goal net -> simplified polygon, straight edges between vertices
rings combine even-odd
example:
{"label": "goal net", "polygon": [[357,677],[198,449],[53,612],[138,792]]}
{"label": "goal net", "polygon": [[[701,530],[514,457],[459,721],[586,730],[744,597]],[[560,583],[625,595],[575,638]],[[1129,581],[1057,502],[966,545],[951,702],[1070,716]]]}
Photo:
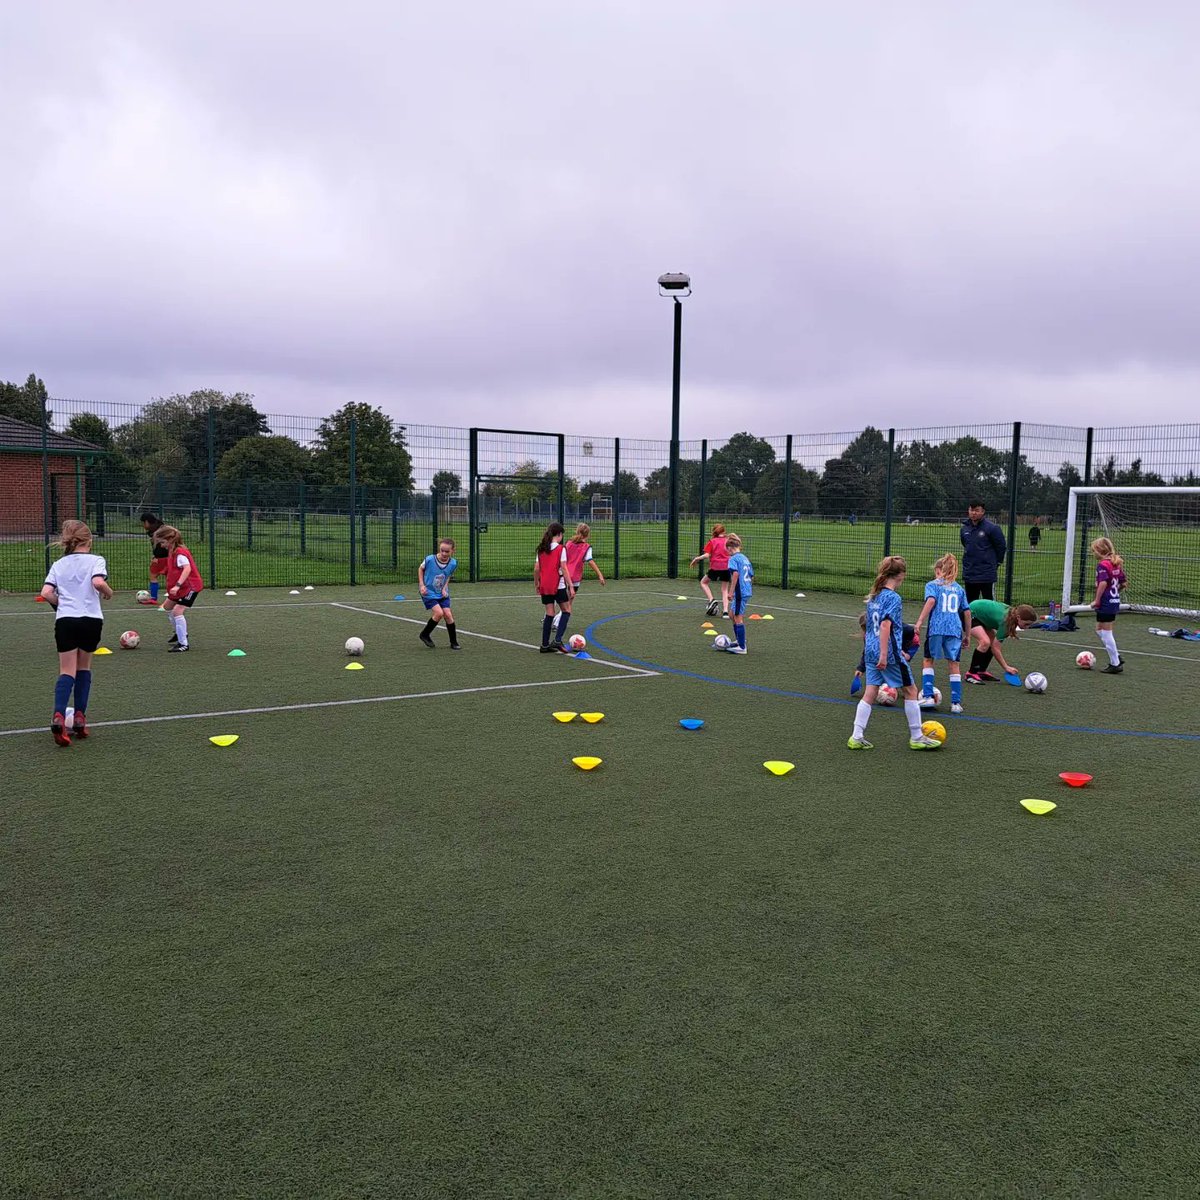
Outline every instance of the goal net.
{"label": "goal net", "polygon": [[1062,600],[1065,611],[1086,613],[1095,597],[1095,557],[1089,547],[1098,537],[1109,537],[1122,560],[1127,582],[1122,594],[1121,610],[1200,619],[1200,487],[1076,487],[1069,492]]}

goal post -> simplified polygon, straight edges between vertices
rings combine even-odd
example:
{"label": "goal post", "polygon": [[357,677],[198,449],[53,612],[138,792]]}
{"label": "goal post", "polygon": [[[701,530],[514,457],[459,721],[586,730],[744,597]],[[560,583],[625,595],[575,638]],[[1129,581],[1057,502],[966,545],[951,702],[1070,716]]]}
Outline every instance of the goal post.
{"label": "goal post", "polygon": [[[1065,612],[1089,612],[1094,589],[1087,565],[1091,539],[1102,534],[1110,539],[1122,558],[1128,581],[1122,596],[1121,611],[1200,619],[1200,487],[1116,487],[1080,486],[1069,490],[1063,570],[1062,605]],[[1078,588],[1088,602],[1080,603],[1074,598]]]}

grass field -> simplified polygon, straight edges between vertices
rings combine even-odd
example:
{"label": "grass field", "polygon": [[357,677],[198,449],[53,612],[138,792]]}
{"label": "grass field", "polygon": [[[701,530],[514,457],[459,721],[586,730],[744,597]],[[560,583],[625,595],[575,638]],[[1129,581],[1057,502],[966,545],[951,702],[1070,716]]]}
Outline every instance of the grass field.
{"label": "grass field", "polygon": [[[592,662],[535,654],[541,608],[516,584],[457,588],[462,653],[418,644],[419,606],[386,587],[204,594],[191,617],[192,653],[167,656],[165,617],[123,594],[107,608],[105,644],[137,627],[143,647],[96,660],[91,740],[60,751],[46,731],[55,670],[50,613],[22,598],[0,600],[3,951],[0,1194],[18,1196],[1170,1196],[1192,1194],[1199,1174],[1200,942],[1197,932],[1200,736],[1190,689],[1200,683],[1200,645],[1151,637],[1136,616],[1117,622],[1129,669],[1116,678],[1074,668],[1079,646],[1100,650],[1093,632],[1030,635],[1009,653],[1018,666],[1050,676],[1044,697],[996,684],[970,689],[941,752],[911,754],[899,711],[875,712],[870,755],[847,751],[857,602],[759,589],[744,659],[711,650],[695,586],[620,583],[582,595],[572,629],[588,631]],[[347,636],[365,638],[364,671],[345,671]],[[553,721],[557,709],[604,712],[597,725]],[[1064,769],[1092,772],[1090,788],[1069,791],[1056,777]],[[1042,819],[1018,806],[1026,796],[1058,801]],[[761,767],[777,757],[798,765],[781,779]],[[579,753],[605,760],[590,774],[570,765]]]}

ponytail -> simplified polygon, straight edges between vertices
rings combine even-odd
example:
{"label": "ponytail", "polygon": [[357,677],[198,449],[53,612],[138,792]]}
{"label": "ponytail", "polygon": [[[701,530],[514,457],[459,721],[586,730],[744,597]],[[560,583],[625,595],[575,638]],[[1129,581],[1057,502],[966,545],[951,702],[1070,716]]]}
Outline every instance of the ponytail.
{"label": "ponytail", "polygon": [[885,558],[878,564],[877,573],[870,592],[865,599],[869,601],[877,596],[883,589],[887,581],[906,574],[907,570],[906,560],[897,554]]}
{"label": "ponytail", "polygon": [[1009,609],[1005,617],[1005,637],[1017,637],[1019,624],[1031,625],[1037,621],[1037,612],[1033,607],[1027,604],[1020,604]]}
{"label": "ponytail", "polygon": [[1116,552],[1113,542],[1107,537],[1100,537],[1092,542],[1091,549],[1099,558],[1109,560],[1117,569],[1123,565],[1123,558]]}
{"label": "ponytail", "polygon": [[573,543],[580,544],[585,543],[590,533],[590,526],[586,523],[581,522],[577,526],[576,531],[571,540]]}
{"label": "ponytail", "polygon": [[934,574],[940,574],[944,583],[953,583],[957,580],[958,568],[958,562],[956,556],[952,553],[946,553],[933,564]]}
{"label": "ponytail", "polygon": [[64,521],[61,533],[59,538],[49,544],[53,546],[62,547],[64,555],[74,553],[80,546],[92,543],[92,534],[89,527],[82,521],[75,519]]}
{"label": "ponytail", "polygon": [[557,538],[561,538],[564,531],[563,525],[556,521],[549,524],[543,534],[537,548],[537,553],[542,554],[549,553],[553,541]]}

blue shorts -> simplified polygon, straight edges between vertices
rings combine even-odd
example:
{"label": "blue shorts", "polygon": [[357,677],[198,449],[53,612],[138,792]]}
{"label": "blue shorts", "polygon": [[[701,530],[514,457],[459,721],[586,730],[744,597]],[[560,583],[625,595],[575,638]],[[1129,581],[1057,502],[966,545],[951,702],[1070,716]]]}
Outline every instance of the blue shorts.
{"label": "blue shorts", "polygon": [[943,659],[952,662],[959,662],[961,658],[962,646],[962,640],[961,636],[927,634],[924,647],[924,657],[931,660]]}
{"label": "blue shorts", "polygon": [[422,598],[424,606],[426,611],[430,611],[434,606],[439,606],[446,610],[451,610],[451,600],[449,596],[443,597],[431,597],[427,596]]}
{"label": "blue shorts", "polygon": [[747,597],[742,594],[740,588],[730,597],[730,610],[732,614],[740,616],[744,614],[746,606]]}
{"label": "blue shorts", "polygon": [[886,684],[899,691],[906,687],[913,685],[913,678],[907,662],[902,658],[898,661],[889,658],[888,664],[885,670],[880,671],[876,663],[868,663],[865,672],[865,683],[869,686],[878,686]]}

